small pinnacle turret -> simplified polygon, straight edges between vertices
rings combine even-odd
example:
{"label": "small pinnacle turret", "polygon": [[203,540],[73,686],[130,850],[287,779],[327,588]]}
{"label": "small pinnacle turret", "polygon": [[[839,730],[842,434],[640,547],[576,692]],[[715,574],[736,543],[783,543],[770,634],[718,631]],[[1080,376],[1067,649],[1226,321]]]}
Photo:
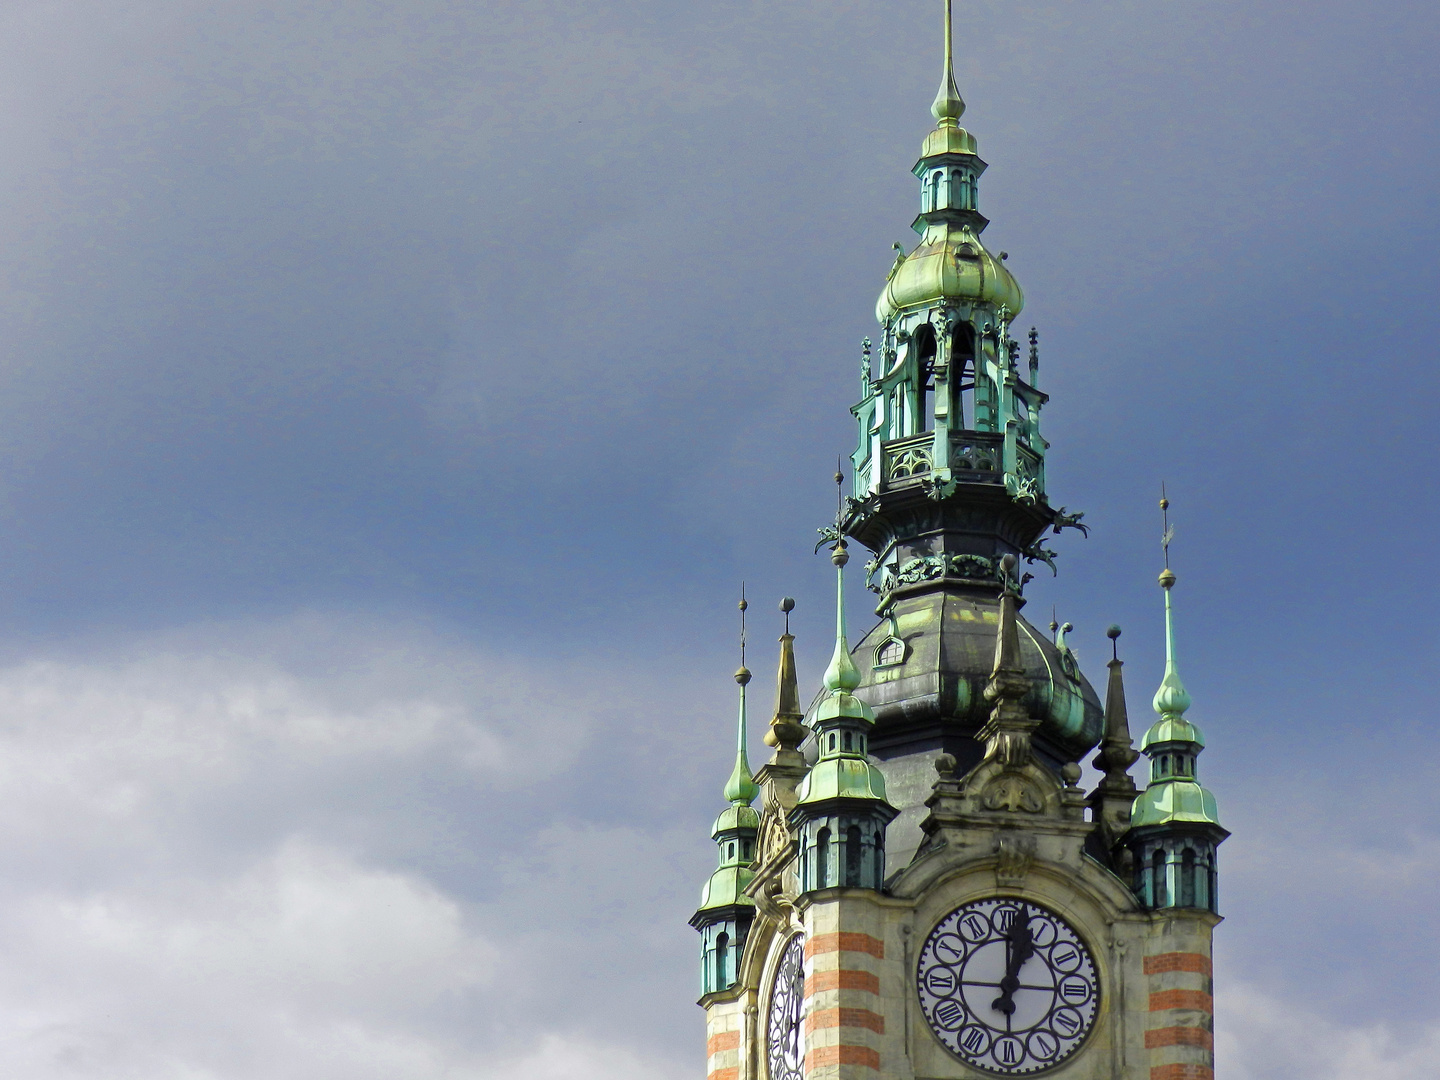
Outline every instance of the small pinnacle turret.
{"label": "small pinnacle turret", "polygon": [[1125,843],[1134,855],[1137,892],[1151,908],[1185,907],[1217,910],[1216,847],[1230,834],[1220,825],[1215,797],[1198,782],[1197,759],[1205,744],[1201,730],[1184,715],[1193,702],[1180,677],[1176,655],[1172,590],[1178,579],[1169,566],[1169,547],[1175,533],[1168,520],[1169,499],[1163,496],[1161,502],[1165,566],[1158,578],[1165,595],[1166,660],[1164,674],[1152,704],[1159,718],[1144,735],[1140,749],[1150,761],[1151,778],[1145,790],[1135,799]]}
{"label": "small pinnacle turret", "polygon": [[[813,722],[818,758],[797,789],[798,801],[788,820],[799,829],[801,893],[837,886],[879,889],[884,883],[884,829],[897,812],[887,801],[883,775],[869,760],[867,743],[874,718],[869,706],[853,695],[861,677],[851,657],[847,639],[844,594],[844,568],[850,558],[839,525],[843,503],[834,530],[831,560],[836,569],[836,644],[824,678],[824,690],[815,707]],[[844,476],[836,473],[837,493]]]}
{"label": "small pinnacle turret", "polygon": [[730,804],[717,819],[710,834],[719,846],[719,866],[704,885],[700,907],[690,921],[702,934],[702,995],[727,990],[737,980],[739,960],[754,916],[754,901],[744,893],[754,875],[752,866],[760,817],[752,804],[760,791],[749,767],[746,744],[747,687],[752,677],[744,662],[746,643],[745,614],[749,604],[743,594],[738,606],[741,614],[741,663],[733,678],[739,687],[738,740],[735,765],[724,789],[724,797]]}

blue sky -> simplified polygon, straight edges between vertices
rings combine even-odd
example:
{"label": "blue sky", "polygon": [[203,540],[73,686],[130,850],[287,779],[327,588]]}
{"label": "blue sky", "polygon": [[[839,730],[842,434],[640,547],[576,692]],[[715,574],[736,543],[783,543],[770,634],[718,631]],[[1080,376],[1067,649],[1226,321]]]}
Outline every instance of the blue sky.
{"label": "blue sky", "polygon": [[[793,594],[802,681],[814,685],[828,650],[828,565],[809,551],[831,509],[833,460],[851,447],[859,347],[896,240],[913,240],[914,161],[939,73],[939,2],[630,3],[65,3],[0,7],[0,956],[0,1072],[15,1078],[681,1078],[703,1068],[691,912],[713,854],[706,834],[727,774],[737,591],[749,582],[757,686],[769,686],[780,595]],[[1181,666],[1211,746],[1201,763],[1228,825],[1217,948],[1217,1059],[1230,1080],[1398,1080],[1440,1071],[1440,798],[1435,794],[1437,277],[1437,10],[1420,3],[967,3],[956,8],[958,77],[986,161],[981,204],[1029,300],[1018,327],[1040,327],[1052,495],[1094,527],[1064,538],[1059,577],[1031,585],[1033,620],[1057,607],[1095,680],[1118,621],[1133,714],[1141,724],[1161,668],[1158,485],[1173,498]]]}

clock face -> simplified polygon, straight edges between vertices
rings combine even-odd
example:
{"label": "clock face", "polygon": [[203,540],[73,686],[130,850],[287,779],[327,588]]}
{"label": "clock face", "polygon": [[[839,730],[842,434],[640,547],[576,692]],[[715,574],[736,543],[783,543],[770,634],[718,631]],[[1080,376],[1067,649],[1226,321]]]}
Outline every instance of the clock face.
{"label": "clock face", "polygon": [[937,1038],[960,1059],[985,1070],[1008,1075],[1038,1073],[1064,1060],[1079,1047],[1095,1022],[1100,990],[1094,961],[1078,934],[1059,916],[1033,903],[1011,899],[992,899],[974,902],[954,910],[933,929],[920,952],[917,973],[921,1009]]}
{"label": "clock face", "polygon": [[803,936],[797,935],[786,944],[778,966],[772,987],[768,1014],[766,1039],[769,1080],[803,1080],[803,1066],[801,1042],[802,1007],[804,991],[803,952]]}

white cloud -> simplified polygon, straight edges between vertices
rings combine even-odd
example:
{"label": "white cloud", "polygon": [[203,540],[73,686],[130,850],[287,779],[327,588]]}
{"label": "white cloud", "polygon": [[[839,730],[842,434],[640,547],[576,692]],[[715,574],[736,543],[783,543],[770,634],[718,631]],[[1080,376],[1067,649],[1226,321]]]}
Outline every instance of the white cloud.
{"label": "white cloud", "polygon": [[1217,988],[1216,1046],[1217,1074],[1236,1080],[1415,1080],[1420,1077],[1440,1075],[1440,1021],[1402,1028],[1382,1023],[1349,1025],[1322,1016],[1293,1001],[1281,1000],[1241,981]]}
{"label": "white cloud", "polygon": [[[534,813],[533,786],[586,789],[595,779],[575,769],[606,724],[604,678],[583,664],[529,664],[421,628],[304,616],[267,625],[199,627],[78,657],[28,660],[0,672],[0,1075],[26,1080],[238,1078],[540,1080],[572,1076],[656,1078],[680,1075],[645,1041],[646,1029],[595,1031],[603,1014],[651,985],[626,940],[629,927],[651,927],[676,888],[692,893],[689,873],[646,873],[647,889],[632,890],[629,876],[688,847],[663,821],[632,828]],[[591,1009],[583,1001],[617,978],[626,985]],[[639,950],[675,951],[652,931]],[[671,937],[689,945],[682,916]]]}

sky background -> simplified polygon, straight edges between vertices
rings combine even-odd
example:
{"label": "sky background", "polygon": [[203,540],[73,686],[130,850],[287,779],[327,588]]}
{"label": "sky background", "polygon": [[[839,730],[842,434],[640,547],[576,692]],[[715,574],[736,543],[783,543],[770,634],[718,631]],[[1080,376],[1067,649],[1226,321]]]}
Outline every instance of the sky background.
{"label": "sky background", "polygon": [[[0,1074],[16,1080],[681,1080],[704,1071],[693,909],[715,853],[707,835],[730,764],[738,588],[748,582],[759,723],[767,717],[782,594],[795,596],[801,682],[815,686],[829,650],[829,566],[810,549],[833,506],[832,463],[852,446],[859,338],[874,333],[873,300],[918,204],[912,166],[939,74],[940,0],[733,2],[48,2],[0,3]],[[1440,634],[1435,581],[1440,8],[1432,3],[975,2],[956,5],[958,78],[987,170],[980,203],[1029,300],[1016,329],[1040,328],[1051,498],[1085,514],[1092,535],[1060,537],[1060,576],[1031,584],[1031,620],[1067,619],[1092,682],[1104,675],[1105,626],[1118,621],[1137,728],[1161,672],[1158,487],[1172,496],[1181,666],[1210,746],[1200,765],[1227,823],[1216,959],[1217,1064],[1225,1080],[1404,1080],[1440,1072]],[[855,588],[851,625],[868,627],[867,595]]]}

